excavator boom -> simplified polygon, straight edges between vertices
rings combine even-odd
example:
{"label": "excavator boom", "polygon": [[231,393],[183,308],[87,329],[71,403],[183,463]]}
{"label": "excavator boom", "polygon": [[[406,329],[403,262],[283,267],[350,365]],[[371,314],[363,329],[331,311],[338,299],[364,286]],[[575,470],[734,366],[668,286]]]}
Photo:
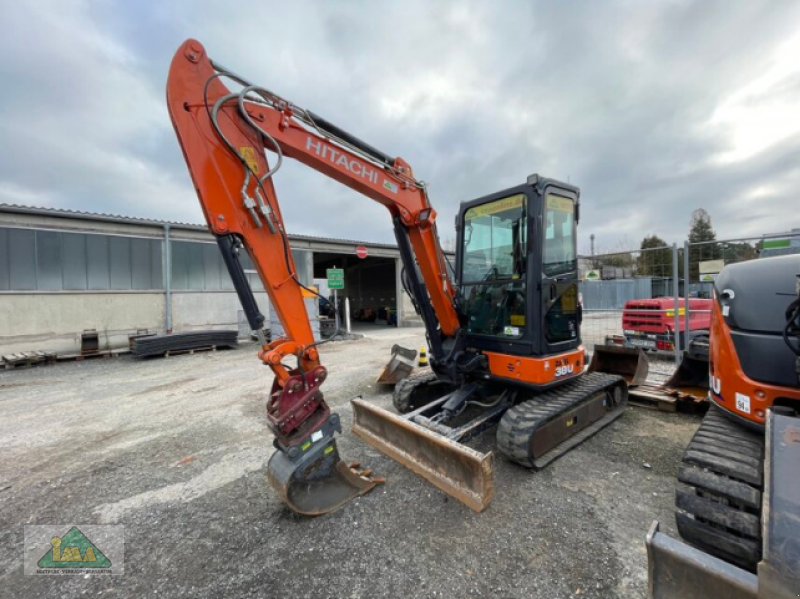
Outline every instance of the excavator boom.
{"label": "excavator boom", "polygon": [[[303,292],[314,293],[298,279],[272,178],[285,158],[293,158],[385,206],[390,212],[398,239],[406,250],[406,268],[419,269],[414,294],[427,329],[433,357],[444,357],[446,343],[459,335],[459,318],[454,306],[455,295],[436,230],[436,213],[430,205],[424,184],[416,180],[409,165],[400,158],[392,158],[312,113],[214,63],[198,41],[189,39],[179,48],[172,61],[167,86],[168,109],[210,230],[215,236],[252,329],[260,335],[262,346],[259,357],[276,375],[267,402],[267,417],[277,446],[268,468],[269,481],[293,511],[311,515],[323,514],[370,490],[379,481],[345,465],[339,457],[333,434],[341,431],[340,419],[329,410],[320,389],[328,374],[320,359],[303,301]],[[262,333],[265,318],[258,308],[238,257],[241,249],[249,253],[286,334],[268,343]],[[277,156],[274,166],[268,162],[265,149]],[[234,84],[238,91],[231,91],[227,84]]]}

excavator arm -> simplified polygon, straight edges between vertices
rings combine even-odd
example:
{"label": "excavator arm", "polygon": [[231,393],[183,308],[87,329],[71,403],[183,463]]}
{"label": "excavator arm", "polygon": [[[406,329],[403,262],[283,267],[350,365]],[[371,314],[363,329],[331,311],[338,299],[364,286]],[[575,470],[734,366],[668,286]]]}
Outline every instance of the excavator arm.
{"label": "excavator arm", "polygon": [[[460,331],[455,288],[450,280],[436,230],[436,213],[430,205],[424,183],[415,179],[409,165],[400,158],[392,158],[319,117],[213,63],[199,41],[187,40],[173,57],[167,85],[168,109],[209,228],[214,234],[252,329],[259,332],[262,345],[259,357],[275,374],[266,409],[276,448],[267,470],[272,484],[293,511],[313,515],[326,513],[370,489],[380,481],[345,465],[339,458],[333,434],[342,429],[337,415],[331,413],[319,389],[328,374],[320,359],[303,301],[304,286],[297,275],[272,177],[286,157],[295,159],[385,206],[391,214],[410,292],[425,323],[434,366],[445,379],[459,377],[452,356],[458,353]],[[266,344],[262,331],[265,317],[260,313],[237,255],[242,248],[250,255],[286,334]],[[277,156],[273,165],[268,161],[265,149]],[[226,86],[233,82],[236,92]]]}

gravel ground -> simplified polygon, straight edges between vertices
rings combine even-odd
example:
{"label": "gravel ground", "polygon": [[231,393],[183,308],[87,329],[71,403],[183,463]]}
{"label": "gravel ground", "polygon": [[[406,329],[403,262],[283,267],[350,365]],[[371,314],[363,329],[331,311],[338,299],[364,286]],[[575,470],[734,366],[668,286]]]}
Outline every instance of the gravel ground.
{"label": "gravel ground", "polygon": [[[264,469],[273,448],[264,413],[265,394],[270,384],[269,371],[256,359],[254,345],[233,350],[140,361],[128,357],[68,363],[0,374],[0,546],[0,586],[3,597],[277,597],[450,597],[637,598],[646,596],[645,534],[655,518],[667,533],[675,535],[672,502],[678,461],[700,418],[630,408],[618,421],[540,473],[532,473],[496,457],[495,466],[496,498],[483,514],[474,513],[346,432],[338,441],[343,456],[373,468],[388,483],[333,514],[315,519],[299,518],[286,509],[265,482]],[[24,576],[22,570],[23,524],[120,523],[125,525],[125,575],[112,577]],[[422,329],[375,329],[359,340],[322,346],[323,360],[330,370],[325,395],[348,429],[353,418],[348,399],[359,394],[389,408],[390,394],[373,383],[394,342],[417,348],[422,340]],[[484,452],[494,448],[493,430],[473,444]]]}

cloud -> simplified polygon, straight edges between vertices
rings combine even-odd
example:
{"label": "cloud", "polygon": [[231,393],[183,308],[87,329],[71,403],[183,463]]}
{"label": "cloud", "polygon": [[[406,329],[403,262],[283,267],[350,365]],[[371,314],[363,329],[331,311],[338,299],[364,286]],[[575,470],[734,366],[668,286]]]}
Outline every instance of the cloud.
{"label": "cloud", "polygon": [[[0,102],[0,200],[195,222],[203,219],[165,109],[164,86],[172,54],[187,36],[201,40],[216,61],[322,115],[389,154],[403,156],[427,184],[440,218],[440,234],[449,237],[458,203],[519,184],[532,172],[570,181],[582,188],[581,246],[593,232],[599,244],[611,247],[624,236],[635,242],[652,232],[670,241],[683,241],[694,208],[708,209],[720,237],[738,237],[788,229],[797,185],[800,120],[794,118],[800,87],[795,57],[800,46],[800,6],[792,2],[659,1],[649,2],[579,0],[559,3],[409,1],[391,4],[363,2],[223,3],[209,1],[148,3],[108,2],[4,3],[4,35],[0,37],[0,70],[6,83]],[[299,164],[287,163],[275,180],[290,232],[381,241],[394,239],[386,210]]]}

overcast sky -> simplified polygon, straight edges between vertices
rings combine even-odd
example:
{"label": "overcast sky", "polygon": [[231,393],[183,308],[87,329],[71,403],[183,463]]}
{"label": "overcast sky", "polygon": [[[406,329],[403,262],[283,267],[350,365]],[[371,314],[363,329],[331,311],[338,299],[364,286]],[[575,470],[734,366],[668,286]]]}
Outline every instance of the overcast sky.
{"label": "overcast sky", "polygon": [[[594,232],[599,249],[613,249],[624,238],[636,244],[648,233],[679,243],[685,238],[692,210],[701,206],[709,212],[720,239],[800,228],[800,1],[663,1],[441,2],[404,0],[400,2],[139,1],[1,0],[0,71],[3,83],[0,106],[0,202],[74,209],[198,223],[203,218],[167,114],[163,92],[172,55],[186,37],[200,39],[213,59],[336,123],[389,154],[403,157],[429,185],[443,238],[451,236],[457,203],[523,182],[533,172],[572,182],[582,188],[581,251]],[[289,232],[377,241],[393,241],[386,209],[300,165],[289,161],[275,178]]]}

